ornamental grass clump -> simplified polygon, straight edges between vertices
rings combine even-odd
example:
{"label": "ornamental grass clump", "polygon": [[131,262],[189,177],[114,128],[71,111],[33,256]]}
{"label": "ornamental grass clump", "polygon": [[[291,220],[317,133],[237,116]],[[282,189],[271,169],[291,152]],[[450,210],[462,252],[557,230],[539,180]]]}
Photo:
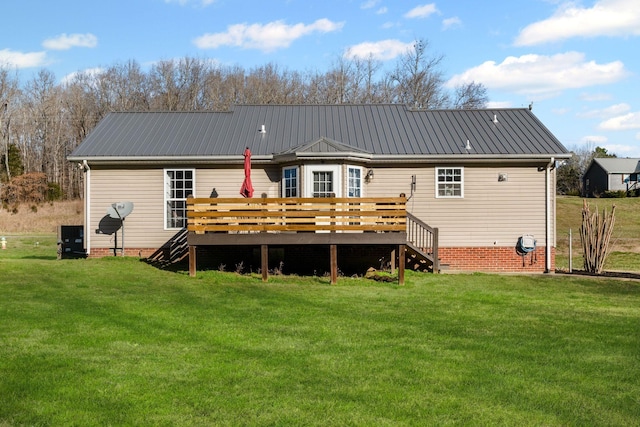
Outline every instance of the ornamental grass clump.
{"label": "ornamental grass clump", "polygon": [[615,205],[613,205],[610,214],[604,208],[601,216],[597,210],[591,213],[588,203],[583,200],[582,217],[582,224],[580,230],[580,234],[584,260],[584,267],[585,271],[596,274],[601,274],[607,257],[610,252],[610,241],[615,222]]}

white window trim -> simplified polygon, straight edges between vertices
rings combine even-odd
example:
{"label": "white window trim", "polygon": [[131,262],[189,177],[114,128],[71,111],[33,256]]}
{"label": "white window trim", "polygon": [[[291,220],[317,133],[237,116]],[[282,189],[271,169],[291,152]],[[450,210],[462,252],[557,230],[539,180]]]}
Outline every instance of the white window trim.
{"label": "white window trim", "polygon": [[[456,199],[460,199],[464,198],[464,192],[465,174],[464,167],[458,166],[446,166],[442,167],[435,167],[435,197],[438,198]],[[460,169],[461,173],[461,179],[460,183],[461,189],[461,193],[459,196],[455,195],[448,196],[443,194],[443,196],[439,195],[439,190],[438,171],[444,169]]]}
{"label": "white window trim", "polygon": [[286,188],[285,171],[288,170],[295,170],[297,171],[296,176],[296,192],[297,196],[295,197],[301,197],[300,192],[300,170],[299,166],[289,166],[287,167],[283,167],[282,170],[282,178],[281,193],[282,197],[287,197],[286,194]]}
{"label": "white window trim", "polygon": [[342,169],[341,165],[326,165],[323,164],[319,165],[306,165],[304,169],[304,193],[303,197],[313,197],[313,172],[332,172],[334,179],[334,192],[336,197],[342,197]]}
{"label": "white window trim", "polygon": [[[354,166],[348,165],[347,168],[347,172],[346,193],[346,197],[364,197],[364,168],[360,166]],[[360,196],[349,196],[349,188],[350,170],[353,170],[351,169],[355,169],[360,171]]]}
{"label": "white window trim", "polygon": [[[163,226],[165,231],[174,230],[179,230],[183,227],[168,227],[167,208],[167,203],[169,199],[167,190],[168,184],[168,180],[167,171],[192,171],[192,183],[194,194],[196,190],[196,170],[192,168],[164,168],[163,171]],[[195,197],[195,194],[192,195]]]}

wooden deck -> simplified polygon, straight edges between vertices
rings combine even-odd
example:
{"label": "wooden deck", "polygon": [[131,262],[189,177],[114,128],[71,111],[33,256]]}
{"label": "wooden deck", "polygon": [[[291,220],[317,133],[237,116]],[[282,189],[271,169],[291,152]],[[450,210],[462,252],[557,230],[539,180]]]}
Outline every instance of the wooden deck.
{"label": "wooden deck", "polygon": [[192,198],[187,201],[189,259],[191,276],[196,275],[196,247],[210,245],[260,245],[262,255],[261,269],[263,280],[267,280],[269,245],[329,245],[331,282],[335,283],[337,279],[337,245],[398,245],[398,275],[400,284],[404,284],[404,246],[407,241],[407,217],[405,197],[385,198],[253,198],[249,199],[233,198]]}

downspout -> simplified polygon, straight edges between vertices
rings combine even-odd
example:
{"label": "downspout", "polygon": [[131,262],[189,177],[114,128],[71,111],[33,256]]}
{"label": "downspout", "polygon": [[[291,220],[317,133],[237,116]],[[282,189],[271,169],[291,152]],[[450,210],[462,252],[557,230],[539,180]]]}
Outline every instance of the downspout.
{"label": "downspout", "polygon": [[91,170],[87,162],[87,160],[83,160],[82,164],[85,175],[85,183],[84,187],[85,197],[85,212],[84,225],[85,251],[87,256],[89,256],[91,251],[91,234],[89,230],[91,217],[91,210],[90,212],[91,201],[90,197],[91,197],[90,185],[91,181]]}
{"label": "downspout", "polygon": [[551,185],[551,170],[555,168],[555,158],[551,157],[550,161],[545,168],[546,188],[546,210],[545,214],[546,226],[546,232],[545,243],[546,247],[545,254],[545,273],[551,273],[551,254],[552,244],[551,240],[552,202],[553,195]]}

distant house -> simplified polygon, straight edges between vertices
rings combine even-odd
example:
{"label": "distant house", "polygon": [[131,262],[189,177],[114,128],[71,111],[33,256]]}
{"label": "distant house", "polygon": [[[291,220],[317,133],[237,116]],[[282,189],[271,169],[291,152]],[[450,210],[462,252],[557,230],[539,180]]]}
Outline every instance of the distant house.
{"label": "distant house", "polygon": [[[481,271],[552,271],[555,267],[555,161],[571,157],[566,149],[529,109],[441,110],[418,110],[399,105],[240,105],[226,112],[114,112],[105,117],[68,158],[85,169],[85,245],[88,256],[114,255],[124,234],[126,253],[146,257],[164,249],[171,253],[186,230],[188,197],[242,198],[239,193],[244,176],[243,153],[248,146],[252,153],[251,177],[255,191],[254,198],[324,197],[373,198],[406,196],[406,212],[439,231],[439,264],[454,270]],[[119,222],[108,215],[113,202],[132,201],[135,207],[126,220],[124,233],[118,232]],[[524,234],[537,244],[523,254],[517,246]]]}
{"label": "distant house", "polygon": [[640,172],[640,158],[594,158],[588,167],[583,177],[583,192],[585,196],[592,196],[599,195],[607,191],[631,191],[638,188],[638,175]]}

